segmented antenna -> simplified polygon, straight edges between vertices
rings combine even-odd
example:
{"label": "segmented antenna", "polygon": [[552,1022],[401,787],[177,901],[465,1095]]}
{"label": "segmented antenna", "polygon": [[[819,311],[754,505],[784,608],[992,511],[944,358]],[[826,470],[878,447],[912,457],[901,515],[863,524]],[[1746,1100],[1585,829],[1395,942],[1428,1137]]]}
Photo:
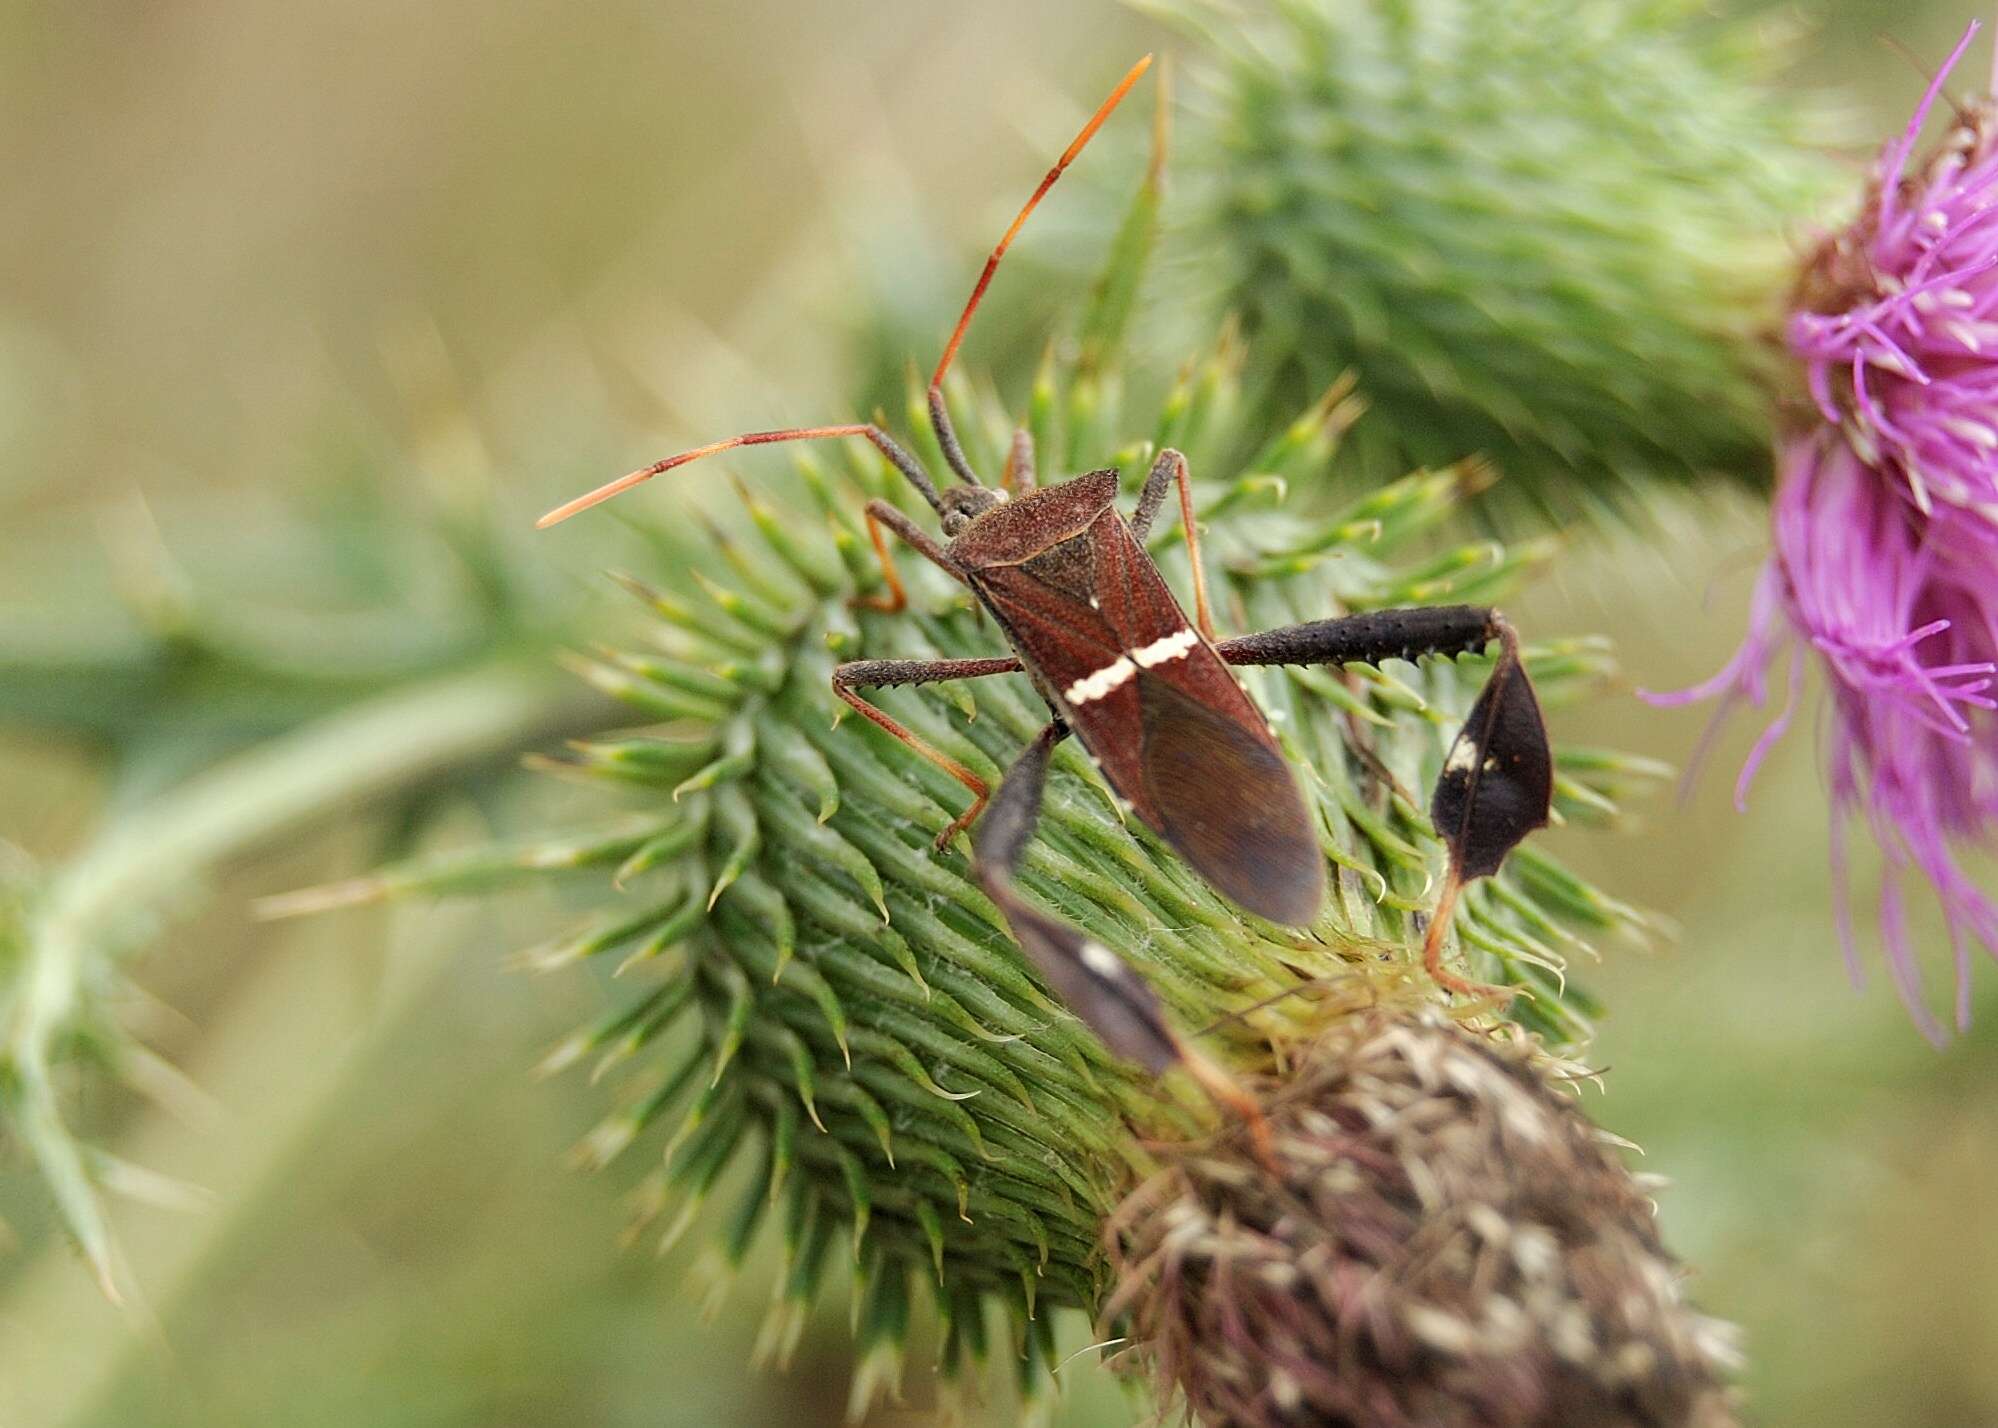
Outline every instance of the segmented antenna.
{"label": "segmented antenna", "polygon": [[1151,65],[1154,55],[1147,54],[1134,64],[1044,177],[990,254],[932,376],[930,386],[933,392],[940,387],[958,351],[971,319],[989,287],[999,263],[1031,213]]}
{"label": "segmented antenna", "polygon": [[680,453],[629,473],[555,508],[537,520],[537,528],[547,528],[619,494],[660,474],[704,457],[739,447],[807,439],[867,435],[870,428],[863,423],[831,426],[785,429],[743,434]]}

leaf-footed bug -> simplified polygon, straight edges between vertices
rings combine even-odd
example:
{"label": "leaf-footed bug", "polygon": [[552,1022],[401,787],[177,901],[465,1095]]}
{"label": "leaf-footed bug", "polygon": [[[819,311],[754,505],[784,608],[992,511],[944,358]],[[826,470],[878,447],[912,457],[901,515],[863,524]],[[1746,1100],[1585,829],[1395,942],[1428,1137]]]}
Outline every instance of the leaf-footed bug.
{"label": "leaf-footed bug", "polygon": [[[1170,1028],[1156,993],[1113,952],[1025,902],[1012,883],[1038,818],[1052,748],[1073,733],[1129,808],[1216,889],[1250,912],[1288,926],[1315,922],[1325,895],[1325,860],[1301,791],[1264,716],[1230,671],[1233,666],[1367,663],[1477,652],[1496,640],[1500,656],[1447,756],[1431,801],[1432,819],[1449,852],[1449,873],[1425,935],[1424,966],[1440,987],[1465,995],[1491,992],[1442,968],[1443,942],[1463,883],[1496,872],[1511,848],[1549,819],[1553,767],[1539,708],[1511,628],[1496,610],[1460,606],[1373,611],[1227,639],[1216,636],[1201,563],[1187,463],[1177,450],[1160,451],[1128,519],[1116,509],[1120,474],[1103,469],[1039,487],[1029,433],[1016,433],[1001,486],[986,487],[971,468],[953,427],[941,385],[1000,261],[1032,211],[1150,65],[1150,55],[1132,67],[1039,184],[989,256],[928,385],[928,419],[957,484],[941,490],[914,456],[873,422],[745,433],[661,460],[553,510],[538,523],[547,527],[668,470],[737,447],[836,437],[869,440],[940,517],[942,543],[885,500],[871,500],[864,511],[887,591],[860,602],[883,611],[901,611],[907,599],[885,537],[889,532],[968,588],[1010,641],[1014,654],[975,659],[850,661],[834,669],[834,692],[863,716],[970,789],[972,804],[937,836],[938,849],[974,822],[974,871],[1052,987],[1112,1050],[1156,1075],[1177,1064],[1259,1127],[1261,1118],[1243,1091]],[[1011,674],[1026,674],[1053,716],[992,792],[980,777],[860,697],[858,690]],[[1190,622],[1143,545],[1170,489],[1176,489],[1192,573],[1194,619]]]}

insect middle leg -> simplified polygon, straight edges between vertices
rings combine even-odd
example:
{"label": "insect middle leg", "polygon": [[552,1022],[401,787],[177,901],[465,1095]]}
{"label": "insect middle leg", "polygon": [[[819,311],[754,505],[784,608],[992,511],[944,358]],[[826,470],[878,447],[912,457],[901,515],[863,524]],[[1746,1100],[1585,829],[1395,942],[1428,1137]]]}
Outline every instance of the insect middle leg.
{"label": "insect middle leg", "polygon": [[1047,725],[1009,768],[974,839],[974,871],[1030,957],[1059,997],[1113,1053],[1132,1061],[1156,1077],[1174,1065],[1183,1066],[1213,1099],[1242,1116],[1259,1159],[1273,1163],[1269,1128],[1258,1103],[1226,1071],[1180,1039],[1170,1027],[1155,989],[1119,956],[1076,929],[1035,909],[1016,892],[1012,883],[1039,819],[1051,751],[1070,731],[1059,721]]}
{"label": "insect middle leg", "polygon": [[946,660],[870,660],[845,662],[834,669],[831,683],[836,695],[868,720],[949,774],[972,793],[974,802],[945,828],[933,843],[939,851],[960,832],[978,819],[988,803],[989,785],[969,768],[922,739],[882,710],[859,697],[855,690],[941,682],[1020,672],[1023,665],[1015,655],[985,658]]}
{"label": "insect middle leg", "polygon": [[1166,448],[1160,452],[1149,472],[1130,523],[1135,537],[1143,543],[1162,504],[1169,484],[1177,484],[1182,522],[1192,575],[1197,625],[1202,635],[1211,643],[1216,639],[1199,545],[1199,539],[1191,493],[1189,468],[1185,457],[1177,450]]}

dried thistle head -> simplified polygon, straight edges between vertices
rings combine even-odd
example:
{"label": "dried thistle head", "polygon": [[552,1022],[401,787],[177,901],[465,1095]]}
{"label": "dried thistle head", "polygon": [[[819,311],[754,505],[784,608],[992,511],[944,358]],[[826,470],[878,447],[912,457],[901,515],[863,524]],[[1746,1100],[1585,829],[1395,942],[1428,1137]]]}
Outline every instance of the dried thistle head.
{"label": "dried thistle head", "polygon": [[1661,1245],[1645,1190],[1526,1041],[1491,1038],[1405,1008],[1357,1014],[1327,1032],[1286,1081],[1269,1083],[1274,1164],[1262,1165],[1238,1137],[1164,1149],[1164,1167],[1132,1195],[1111,1223],[1118,1281],[1110,1312],[1127,1316],[1135,1357],[1208,1428],[1539,1428],[1543,1425],[1627,1425],[1631,1428],[1721,1428],[1736,1422],[1722,1376],[1731,1361],[1730,1330],[1684,1303],[1678,1266]]}

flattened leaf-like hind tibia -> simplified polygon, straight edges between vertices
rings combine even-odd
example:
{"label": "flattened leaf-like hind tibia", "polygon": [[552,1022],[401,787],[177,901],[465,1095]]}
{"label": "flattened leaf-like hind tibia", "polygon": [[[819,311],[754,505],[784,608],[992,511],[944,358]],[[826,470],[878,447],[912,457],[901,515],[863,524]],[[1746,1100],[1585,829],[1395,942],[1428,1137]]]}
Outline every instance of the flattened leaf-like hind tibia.
{"label": "flattened leaf-like hind tibia", "polygon": [[1550,820],[1553,779],[1552,757],[1538,699],[1519,659],[1516,638],[1509,627],[1501,627],[1502,652],[1447,756],[1430,805],[1432,822],[1449,850],[1453,878],[1460,884],[1495,873],[1513,848],[1530,833]]}

